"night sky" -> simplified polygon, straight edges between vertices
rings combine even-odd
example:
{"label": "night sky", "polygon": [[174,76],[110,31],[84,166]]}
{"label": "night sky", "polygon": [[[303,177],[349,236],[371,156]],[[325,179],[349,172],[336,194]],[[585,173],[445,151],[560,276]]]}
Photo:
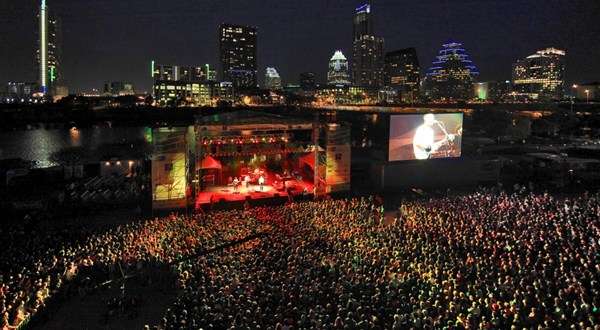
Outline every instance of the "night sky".
{"label": "night sky", "polygon": [[[275,66],[286,83],[297,83],[299,72],[314,71],[321,82],[325,79],[328,60],[335,49],[341,49],[350,59],[353,9],[362,2],[351,0],[126,0],[47,0],[49,8],[62,20],[63,38],[63,76],[72,93],[101,87],[104,81],[132,81],[137,91],[150,91],[150,62],[153,58],[159,63],[188,65],[209,63],[218,66],[217,26],[224,22],[257,26],[259,31],[258,49],[259,81],[263,82],[265,66]],[[450,39],[462,42],[481,72],[481,80],[510,80],[511,65],[517,59],[533,53],[537,49],[552,46],[567,49],[567,79],[569,83],[600,80],[600,0],[375,0],[373,4],[375,34],[384,37],[386,51],[409,47],[416,47],[423,71],[427,69],[442,43]],[[0,0],[0,84],[9,81],[36,81],[35,62],[37,0]]]}

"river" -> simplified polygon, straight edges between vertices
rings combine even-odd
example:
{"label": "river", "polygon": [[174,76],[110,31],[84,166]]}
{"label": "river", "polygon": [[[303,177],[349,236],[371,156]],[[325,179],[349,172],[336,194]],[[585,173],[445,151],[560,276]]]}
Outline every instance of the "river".
{"label": "river", "polygon": [[143,140],[148,141],[148,134],[149,128],[145,127],[105,127],[95,126],[95,127],[75,129],[41,129],[0,132],[0,159],[19,158],[35,162],[35,167],[42,168],[56,165],[52,160],[53,153],[69,147],[81,147],[88,151],[94,151],[100,146],[106,144],[121,143],[125,143]]}

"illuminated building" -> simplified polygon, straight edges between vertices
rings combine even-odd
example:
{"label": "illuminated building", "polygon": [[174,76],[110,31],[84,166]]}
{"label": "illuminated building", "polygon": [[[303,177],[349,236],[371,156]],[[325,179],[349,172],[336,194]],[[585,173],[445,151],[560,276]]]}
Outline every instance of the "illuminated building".
{"label": "illuminated building", "polygon": [[105,83],[104,88],[104,95],[117,96],[133,95],[135,94],[133,86],[131,83],[120,81],[113,81],[115,82],[111,82]]}
{"label": "illuminated building", "polygon": [[371,8],[370,4],[364,4],[356,8],[355,13],[353,19],[353,41],[360,40],[363,36],[372,35],[372,31]]}
{"label": "illuminated building", "polygon": [[383,86],[384,76],[384,42],[383,38],[374,36],[372,30],[371,7],[368,3],[357,8],[356,9],[353,21],[354,33],[353,46],[352,69],[353,85],[371,88],[377,88]]}
{"label": "illuminated building", "polygon": [[490,81],[488,82],[477,82],[473,84],[473,95],[475,100],[489,102],[501,102],[505,100],[510,92],[511,86],[510,81]]}
{"label": "illuminated building", "polygon": [[477,100],[483,101],[487,101],[489,97],[488,98],[489,90],[489,83],[487,82],[478,82],[473,84],[474,91],[474,95]]}
{"label": "illuminated building", "polygon": [[216,81],[216,72],[210,69],[210,65],[206,64],[203,66],[189,66],[167,65],[158,64],[152,61],[151,66],[151,73],[154,81],[174,81],[199,82]]}
{"label": "illuminated building", "polygon": [[377,102],[380,103],[386,103],[391,104],[396,102],[398,98],[398,92],[396,89],[389,87],[384,87],[380,89],[379,89],[377,93]]}
{"label": "illuminated building", "polygon": [[37,83],[19,82],[8,82],[7,86],[7,90],[6,97],[20,101],[26,99],[30,99],[35,92],[37,87]]}
{"label": "illuminated building", "polygon": [[154,60],[151,63],[151,72],[153,80],[153,95],[156,105],[161,106],[208,106],[215,105],[223,96],[223,100],[229,102],[233,100],[233,89],[227,84],[223,85],[216,82],[216,75],[215,71],[210,69],[210,65],[206,64],[203,66],[189,66],[167,65],[157,64]]}
{"label": "illuminated building", "polygon": [[156,105],[161,106],[181,106],[190,95],[191,97],[191,84],[190,86],[185,82],[170,80],[159,80],[154,82],[153,89],[153,94]]}
{"label": "illuminated building", "polygon": [[154,99],[157,106],[168,106],[172,107],[187,106],[214,106],[220,100],[231,101],[233,92],[232,88],[227,88],[220,83],[210,82],[196,82],[174,81],[159,81],[154,84],[153,91]]}
{"label": "illuminated building", "polygon": [[305,91],[312,91],[316,89],[316,83],[315,74],[312,72],[303,72],[302,74],[301,72],[299,79],[300,87]]}
{"label": "illuminated building", "polygon": [[219,28],[219,47],[220,55],[221,75],[223,80],[232,82],[236,89],[257,88],[257,29],[253,27],[227,24],[222,24]]}
{"label": "illuminated building", "polygon": [[52,16],[46,4],[46,0],[41,0],[38,16],[38,47],[36,53],[38,76],[39,91],[45,95],[50,94],[54,94],[56,86],[61,82],[61,71],[60,65],[61,49],[60,38],[61,34],[59,22],[56,17]]}
{"label": "illuminated building", "polygon": [[35,82],[8,82],[0,91],[0,103],[37,103],[42,100],[35,96],[38,91],[38,84]]}
{"label": "illuminated building", "polygon": [[524,95],[533,100],[544,100],[561,99],[564,95],[564,73],[565,67],[564,63],[565,51],[553,48],[547,48],[536,52],[536,53],[518,61],[513,66],[513,84],[515,92]]}
{"label": "illuminated building", "polygon": [[234,103],[235,99],[234,87],[231,82],[221,82],[213,85],[213,100],[217,99],[217,102],[223,102],[231,104]]}
{"label": "illuminated building", "polygon": [[413,103],[417,101],[419,97],[420,77],[420,67],[415,47],[403,49],[386,53],[385,58],[385,85],[392,88],[400,95],[400,101],[404,103]]}
{"label": "illuminated building", "polygon": [[267,67],[266,69],[265,78],[265,88],[269,90],[281,90],[282,88],[282,84],[280,76],[275,68],[271,67]]}
{"label": "illuminated building", "polygon": [[383,39],[375,36],[365,36],[361,39],[353,42],[353,71],[353,83],[358,86],[361,86],[375,88],[383,86],[384,74],[383,48],[384,44]]}
{"label": "illuminated building", "polygon": [[438,102],[466,101],[472,99],[472,86],[479,74],[477,67],[475,66],[461,43],[455,42],[447,42],[441,49],[426,74],[424,83],[425,87],[425,94],[431,101]]}
{"label": "illuminated building", "polygon": [[327,83],[330,85],[350,85],[348,69],[348,61],[340,50],[336,50],[334,54],[329,61],[329,65],[327,77]]}
{"label": "illuminated building", "polygon": [[205,69],[204,74],[206,81],[217,81],[217,75],[216,70],[213,70],[211,69],[209,64],[205,64]]}

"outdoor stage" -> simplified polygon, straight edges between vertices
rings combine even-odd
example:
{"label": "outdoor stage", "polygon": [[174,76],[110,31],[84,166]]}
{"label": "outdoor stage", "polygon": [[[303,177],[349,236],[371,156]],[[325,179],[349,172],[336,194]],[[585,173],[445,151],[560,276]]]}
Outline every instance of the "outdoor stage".
{"label": "outdoor stage", "polygon": [[[219,208],[238,207],[247,201],[253,205],[263,205],[290,200],[308,199],[316,193],[320,195],[335,192],[350,190],[350,128],[345,125],[291,117],[260,111],[239,110],[207,116],[198,116],[192,131],[189,127],[153,129],[152,184],[153,208],[166,210],[189,207],[191,203],[198,209],[215,205]],[[322,139],[325,143],[320,145]]]}
{"label": "outdoor stage", "polygon": [[310,182],[303,180],[294,180],[285,182],[285,189],[277,189],[272,185],[266,184],[262,186],[262,191],[259,184],[251,184],[247,187],[243,184],[239,185],[236,190],[232,185],[208,187],[196,195],[195,205],[196,209],[220,202],[242,202],[248,199],[255,200],[283,197],[292,199],[296,196],[305,195],[312,195],[314,185]]}

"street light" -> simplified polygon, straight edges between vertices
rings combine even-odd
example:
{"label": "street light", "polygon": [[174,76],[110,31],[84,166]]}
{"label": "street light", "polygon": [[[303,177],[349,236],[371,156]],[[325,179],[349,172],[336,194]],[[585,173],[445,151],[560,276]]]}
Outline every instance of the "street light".
{"label": "street light", "polygon": [[587,89],[584,91],[586,95],[586,103],[589,103],[589,92],[591,92]]}
{"label": "street light", "polygon": [[572,114],[573,112],[573,108],[575,101],[575,99],[577,95],[577,91],[578,85],[573,83],[572,88],[574,90],[571,95],[571,101],[570,108]]}

